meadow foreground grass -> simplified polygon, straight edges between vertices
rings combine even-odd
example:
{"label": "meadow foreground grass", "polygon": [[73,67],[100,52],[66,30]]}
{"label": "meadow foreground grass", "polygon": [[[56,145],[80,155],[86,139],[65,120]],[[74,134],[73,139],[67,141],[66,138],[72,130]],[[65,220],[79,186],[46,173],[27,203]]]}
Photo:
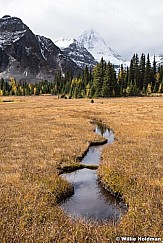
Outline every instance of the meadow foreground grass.
{"label": "meadow foreground grass", "polygon": [[[116,236],[140,236],[163,237],[163,150],[163,97],[149,98],[129,98],[107,99],[98,99],[92,104],[89,99],[71,100],[64,100],[49,96],[41,96],[39,97],[14,97],[14,102],[0,102],[0,109],[0,192],[0,242],[77,242],[81,243],[88,242],[116,242]],[[129,212],[123,216],[119,224],[113,225],[106,222],[99,224],[90,221],[85,223],[82,219],[75,221],[64,213],[56,202],[73,191],[70,184],[59,176],[59,171],[66,166],[76,165],[91,142],[104,141],[101,137],[93,132],[94,127],[91,120],[101,120],[114,130],[116,138],[114,143],[103,150],[101,163],[98,170],[99,177],[105,187],[122,194],[129,206]],[[1,99],[10,99],[5,97]]]}

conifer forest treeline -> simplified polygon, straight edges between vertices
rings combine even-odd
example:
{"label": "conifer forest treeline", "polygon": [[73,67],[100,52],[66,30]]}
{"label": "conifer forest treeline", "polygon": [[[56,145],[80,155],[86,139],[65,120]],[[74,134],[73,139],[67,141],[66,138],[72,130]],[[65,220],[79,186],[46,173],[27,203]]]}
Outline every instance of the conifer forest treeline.
{"label": "conifer forest treeline", "polygon": [[155,56],[152,64],[150,61],[149,54],[146,57],[143,53],[139,59],[138,54],[134,54],[130,62],[129,67],[124,67],[121,65],[118,70],[109,62],[108,64],[102,57],[100,62],[97,64],[93,70],[89,70],[87,66],[76,76],[69,70],[64,76],[60,70],[55,75],[53,83],[46,80],[34,83],[31,83],[24,80],[17,81],[12,77],[7,80],[1,79],[0,82],[0,96],[9,95],[35,95],[48,94],[57,95],[63,98],[79,98],[86,97],[90,98],[105,97],[112,97],[133,96],[146,95],[152,93],[163,93],[163,66],[156,66]]}

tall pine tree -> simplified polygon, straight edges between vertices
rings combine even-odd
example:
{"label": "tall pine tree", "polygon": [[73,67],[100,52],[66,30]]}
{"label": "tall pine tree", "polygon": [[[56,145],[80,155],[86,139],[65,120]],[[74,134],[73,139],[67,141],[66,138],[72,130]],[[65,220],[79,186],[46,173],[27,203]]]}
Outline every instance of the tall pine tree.
{"label": "tall pine tree", "polygon": [[95,92],[94,95],[95,97],[99,97],[102,96],[102,89],[104,78],[104,76],[106,68],[106,63],[102,57],[100,63],[98,63],[94,69],[93,76],[93,84]]}

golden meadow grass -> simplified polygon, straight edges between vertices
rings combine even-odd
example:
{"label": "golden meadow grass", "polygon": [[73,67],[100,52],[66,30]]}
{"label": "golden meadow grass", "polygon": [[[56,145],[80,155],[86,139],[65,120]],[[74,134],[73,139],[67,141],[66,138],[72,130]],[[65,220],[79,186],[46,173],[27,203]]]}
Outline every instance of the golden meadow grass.
{"label": "golden meadow grass", "polygon": [[[133,236],[149,236],[163,237],[163,151],[163,97],[103,99],[98,99],[92,104],[89,99],[71,100],[64,100],[49,96],[42,96],[38,97],[14,97],[14,102],[0,102],[0,188],[0,242],[82,242],[115,242],[115,237],[124,235]],[[94,126],[89,122],[93,120],[101,120],[114,130],[116,139],[114,143],[104,148],[101,163],[98,170],[99,177],[105,187],[122,194],[129,206],[129,212],[123,216],[119,224],[113,225],[106,222],[99,224],[90,221],[85,223],[82,219],[75,221],[66,215],[56,202],[59,198],[70,193],[72,189],[68,182],[59,176],[59,169],[66,166],[77,165],[79,159],[87,149],[91,142],[104,141],[101,137],[93,133]],[[9,96],[0,99],[9,100]]]}

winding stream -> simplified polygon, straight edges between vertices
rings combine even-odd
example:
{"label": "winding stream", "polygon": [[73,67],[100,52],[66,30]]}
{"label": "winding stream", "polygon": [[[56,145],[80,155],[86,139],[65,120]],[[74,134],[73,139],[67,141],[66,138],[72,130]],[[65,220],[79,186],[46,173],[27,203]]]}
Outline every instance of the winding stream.
{"label": "winding stream", "polygon": [[[69,214],[74,218],[78,218],[82,217],[87,220],[89,219],[98,220],[104,220],[116,222],[120,219],[121,216],[126,210],[124,202],[117,199],[114,196],[104,189],[98,181],[97,174],[96,170],[84,169],[73,172],[61,174],[62,176],[68,180],[72,184],[74,188],[74,194],[70,197],[65,200],[61,203],[61,207]],[[91,165],[97,165],[99,164],[103,147],[110,143],[114,142],[114,136],[113,131],[108,129],[100,124],[97,124],[95,131],[96,133],[101,135],[107,139],[107,143],[103,145],[91,146],[81,162],[82,164]]]}

